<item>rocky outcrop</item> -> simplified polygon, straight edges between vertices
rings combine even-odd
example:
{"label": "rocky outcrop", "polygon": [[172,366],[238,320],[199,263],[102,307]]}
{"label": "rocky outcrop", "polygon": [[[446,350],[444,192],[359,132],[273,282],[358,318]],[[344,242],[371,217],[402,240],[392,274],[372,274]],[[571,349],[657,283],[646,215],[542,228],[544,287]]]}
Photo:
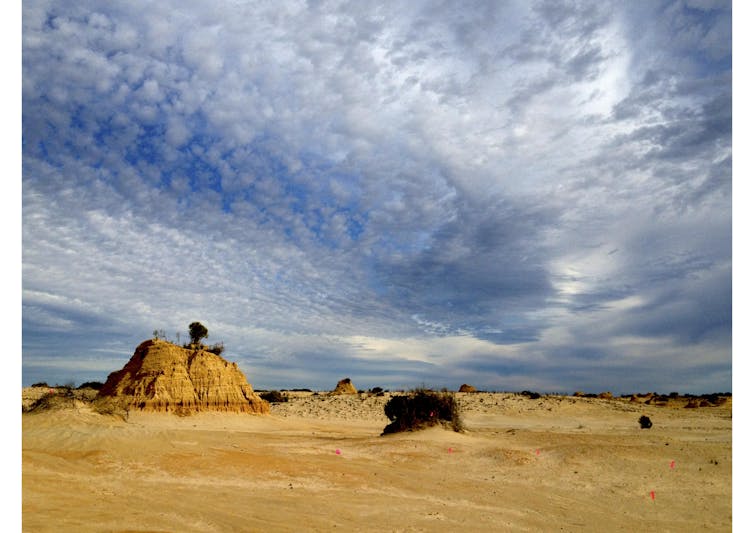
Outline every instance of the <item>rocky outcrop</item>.
{"label": "rocky outcrop", "polygon": [[218,355],[201,349],[186,349],[164,340],[148,340],[139,345],[128,363],[121,370],[111,373],[96,397],[102,401],[115,401],[127,408],[184,414],[201,411],[218,411],[263,414],[269,413],[269,405],[255,393],[236,363],[230,363]]}
{"label": "rocky outcrop", "polygon": [[354,386],[349,378],[344,378],[338,382],[336,386],[330,394],[357,394],[358,392]]}
{"label": "rocky outcrop", "polygon": [[459,388],[459,392],[466,393],[470,393],[477,392],[477,390],[474,386],[463,383]]}

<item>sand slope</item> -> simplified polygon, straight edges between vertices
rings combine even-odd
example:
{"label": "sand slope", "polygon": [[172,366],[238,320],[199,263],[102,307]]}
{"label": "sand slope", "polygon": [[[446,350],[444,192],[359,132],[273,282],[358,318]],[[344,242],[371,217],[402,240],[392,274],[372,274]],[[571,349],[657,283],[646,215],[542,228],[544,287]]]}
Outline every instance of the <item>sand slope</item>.
{"label": "sand slope", "polygon": [[[184,417],[152,413],[132,413],[127,421],[95,414],[83,402],[68,410],[23,414],[23,531],[336,531],[729,531],[731,527],[731,455],[732,421],[730,408],[676,409],[631,404],[626,401],[545,396],[537,401],[510,394],[457,394],[468,430],[464,435],[439,429],[379,437],[387,421],[380,409],[389,396],[334,396],[297,393],[288,404],[273,404],[271,416],[207,413]],[[655,427],[640,431],[639,415],[650,415]]]}

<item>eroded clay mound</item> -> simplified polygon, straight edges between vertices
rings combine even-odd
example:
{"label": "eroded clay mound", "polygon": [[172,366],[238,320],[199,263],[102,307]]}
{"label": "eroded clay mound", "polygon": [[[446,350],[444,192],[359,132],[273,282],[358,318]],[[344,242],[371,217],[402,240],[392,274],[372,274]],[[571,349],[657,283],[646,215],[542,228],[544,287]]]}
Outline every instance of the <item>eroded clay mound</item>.
{"label": "eroded clay mound", "polygon": [[111,373],[98,395],[99,399],[117,400],[126,407],[152,411],[172,412],[217,411],[269,414],[269,405],[255,393],[236,363],[230,363],[221,357],[209,351],[186,349],[164,340],[148,340],[138,346],[129,362],[119,371]]}
{"label": "eroded clay mound", "polygon": [[335,388],[330,394],[357,394],[358,392],[354,386],[349,378],[344,378],[338,382]]}

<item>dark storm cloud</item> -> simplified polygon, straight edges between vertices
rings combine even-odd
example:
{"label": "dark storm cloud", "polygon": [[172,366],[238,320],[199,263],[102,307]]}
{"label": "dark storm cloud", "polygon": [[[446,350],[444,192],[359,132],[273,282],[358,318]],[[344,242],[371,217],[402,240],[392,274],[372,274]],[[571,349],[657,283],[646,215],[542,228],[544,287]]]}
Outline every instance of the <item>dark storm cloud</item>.
{"label": "dark storm cloud", "polygon": [[542,307],[547,297],[554,294],[544,264],[544,251],[538,248],[542,230],[553,223],[554,214],[531,206],[518,206],[500,202],[470,201],[458,199],[456,218],[437,230],[418,253],[402,255],[378,265],[380,276],[395,304],[434,323],[442,323],[449,333],[469,328],[480,332],[480,338],[505,338],[504,334],[494,334],[484,330],[491,328],[510,329],[510,339],[534,338],[538,328],[545,327],[544,323],[530,324],[525,331],[508,323],[506,315],[515,315]]}

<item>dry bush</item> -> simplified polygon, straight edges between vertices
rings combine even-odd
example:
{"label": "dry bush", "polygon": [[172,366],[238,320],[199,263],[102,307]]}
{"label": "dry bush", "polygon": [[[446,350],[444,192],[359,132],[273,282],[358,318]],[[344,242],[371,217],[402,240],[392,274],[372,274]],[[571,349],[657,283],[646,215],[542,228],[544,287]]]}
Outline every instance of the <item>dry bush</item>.
{"label": "dry bush", "polygon": [[52,392],[47,393],[26,407],[22,407],[22,412],[38,412],[70,408],[74,408],[74,396],[72,390],[67,388],[60,388]]}
{"label": "dry bush", "polygon": [[98,397],[92,404],[92,409],[99,414],[107,416],[112,416],[120,419],[124,421],[128,421],[129,412],[129,408],[126,402],[113,397]]}
{"label": "dry bush", "polygon": [[460,409],[454,396],[446,391],[441,393],[421,388],[410,392],[408,395],[392,397],[385,405],[384,409],[385,415],[392,421],[383,429],[383,435],[397,432],[418,430],[440,424],[448,426],[455,431],[459,431],[463,429],[460,417]]}
{"label": "dry bush", "polygon": [[281,403],[288,402],[288,396],[281,392],[276,390],[271,391],[267,391],[259,394],[260,398],[268,402],[273,403]]}

